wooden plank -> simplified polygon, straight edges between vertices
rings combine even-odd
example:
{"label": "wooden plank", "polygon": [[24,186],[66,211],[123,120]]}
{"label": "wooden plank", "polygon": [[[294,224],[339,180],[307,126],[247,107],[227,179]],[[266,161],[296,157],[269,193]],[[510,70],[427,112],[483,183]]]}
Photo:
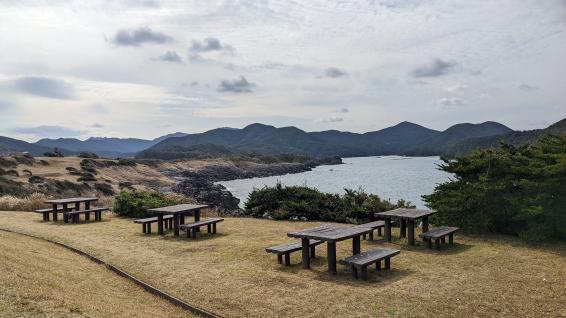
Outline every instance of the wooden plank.
{"label": "wooden plank", "polygon": [[457,227],[452,227],[442,226],[428,231],[419,235],[421,237],[434,238],[432,239],[440,238],[449,234],[454,233],[459,230],[461,230]]}
{"label": "wooden plank", "polygon": [[50,204],[67,204],[81,202],[88,202],[97,201],[98,199],[99,198],[91,197],[77,197],[73,198],[66,198],[60,199],[48,200],[44,201],[45,203]]}
{"label": "wooden plank", "polygon": [[387,267],[387,259],[388,259],[399,254],[400,250],[385,248],[379,248],[371,250],[352,256],[348,257],[340,261],[341,263],[349,265],[366,266],[375,262],[382,260],[386,260],[386,269]]}
{"label": "wooden plank", "polygon": [[393,217],[397,218],[412,219],[418,219],[427,216],[429,216],[437,212],[432,210],[410,209],[404,208],[399,208],[393,210],[375,213],[374,216],[378,218]]}
{"label": "wooden plank", "polygon": [[189,212],[206,208],[208,208],[208,205],[185,204],[184,204],[178,204],[180,205],[175,205],[171,206],[149,209],[148,211],[156,213],[169,214],[174,214],[185,213]]}
{"label": "wooden plank", "polygon": [[[282,244],[266,248],[266,252],[271,253],[276,253],[281,254],[293,252],[298,251],[302,249],[302,240],[298,240],[291,243],[286,244]],[[323,241],[317,240],[309,240],[309,246],[313,247],[315,246],[323,243]]]}

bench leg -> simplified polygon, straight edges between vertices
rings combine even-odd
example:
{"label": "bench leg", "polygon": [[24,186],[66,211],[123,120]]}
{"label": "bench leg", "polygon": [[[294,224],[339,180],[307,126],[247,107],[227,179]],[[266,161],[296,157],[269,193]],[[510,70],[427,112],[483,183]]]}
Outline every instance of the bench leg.
{"label": "bench leg", "polygon": [[426,240],[428,244],[428,248],[431,249],[432,249],[432,239],[428,238],[430,239],[424,239]]}
{"label": "bench leg", "polygon": [[369,231],[369,240],[372,241],[374,240],[374,232],[373,229],[370,233]]}
{"label": "bench leg", "polygon": [[212,224],[212,233],[215,234],[216,234],[217,229],[216,228],[216,223]]}
{"label": "bench leg", "polygon": [[191,231],[188,227],[186,230],[186,238],[190,238]]}
{"label": "bench leg", "polygon": [[364,267],[361,267],[361,279],[365,281],[369,280],[368,279],[367,267],[366,266],[362,266]]}
{"label": "bench leg", "polygon": [[290,264],[290,253],[286,253],[288,254],[285,254],[285,266],[290,266],[291,262]]}
{"label": "bench leg", "polygon": [[180,215],[180,224],[185,224],[185,215]]}
{"label": "bench leg", "polygon": [[435,239],[435,246],[437,250],[440,250],[440,241],[437,237],[437,239]]}
{"label": "bench leg", "polygon": [[381,271],[381,261],[377,261],[376,264],[376,271]]}
{"label": "bench leg", "polygon": [[381,238],[382,234],[382,229],[380,226],[378,229],[378,236],[380,236]]}
{"label": "bench leg", "polygon": [[151,223],[147,223],[149,224],[146,224],[147,230],[147,234],[151,234]]}
{"label": "bench leg", "polygon": [[282,254],[277,254],[277,256],[278,264],[282,264],[283,262]]}
{"label": "bench leg", "polygon": [[429,228],[429,226],[428,215],[427,217],[423,217],[422,220],[422,231],[423,233],[428,232]]}
{"label": "bench leg", "polygon": [[142,233],[146,233],[147,232],[146,229],[146,224],[144,223],[142,223]]}
{"label": "bench leg", "polygon": [[403,219],[401,219],[400,222],[400,236],[401,238],[405,238],[406,236],[406,221]]}
{"label": "bench leg", "polygon": [[446,244],[446,241],[444,235],[441,239],[441,243],[444,244]]}
{"label": "bench leg", "polygon": [[390,270],[390,258],[386,258],[384,262],[385,263],[384,265],[384,269],[388,270],[389,268]]}
{"label": "bench leg", "polygon": [[453,245],[453,234],[451,234],[453,233],[449,234],[449,245]]}
{"label": "bench leg", "polygon": [[43,215],[43,221],[47,222],[48,220],[49,222],[49,212],[44,212],[42,213]]}
{"label": "bench leg", "polygon": [[366,240],[366,234],[363,234],[362,236],[363,240]]}
{"label": "bench leg", "polygon": [[316,247],[317,246],[313,245],[311,246],[310,247],[310,257],[312,258],[316,258]]}
{"label": "bench leg", "polygon": [[89,222],[90,220],[90,212],[86,212],[85,215],[85,222]]}
{"label": "bench leg", "polygon": [[354,266],[350,267],[352,268],[352,274],[355,279],[358,279],[358,275],[357,268]]}
{"label": "bench leg", "polygon": [[212,230],[212,228],[211,224],[207,224],[207,233],[211,234]]}
{"label": "bench leg", "polygon": [[164,223],[164,230],[170,229],[169,228],[169,220],[165,220]]}
{"label": "bench leg", "polygon": [[192,238],[196,239],[196,235],[198,227],[196,228],[192,228],[191,230],[192,234]]}

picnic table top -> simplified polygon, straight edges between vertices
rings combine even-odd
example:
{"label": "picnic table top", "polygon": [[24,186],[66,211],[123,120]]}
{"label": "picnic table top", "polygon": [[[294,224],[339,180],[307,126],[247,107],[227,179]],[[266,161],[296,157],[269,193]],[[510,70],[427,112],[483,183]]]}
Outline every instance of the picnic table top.
{"label": "picnic table top", "polygon": [[64,204],[73,203],[88,202],[97,201],[98,199],[99,198],[91,197],[77,197],[73,198],[66,198],[60,199],[48,200],[44,201],[44,203],[49,204]]}
{"label": "picnic table top", "polygon": [[344,240],[372,232],[372,229],[368,227],[354,226],[350,226],[342,224],[325,224],[312,228],[296,231],[289,232],[288,237],[302,238],[315,239],[325,241],[339,241]]}
{"label": "picnic table top", "polygon": [[428,216],[436,213],[436,211],[431,210],[413,209],[401,208],[383,212],[375,213],[374,216],[377,217],[392,217],[408,219],[416,219]]}
{"label": "picnic table top", "polygon": [[150,209],[148,211],[161,214],[179,214],[201,209],[206,207],[207,209],[208,205],[188,204],[187,204],[178,204],[180,205],[176,205]]}

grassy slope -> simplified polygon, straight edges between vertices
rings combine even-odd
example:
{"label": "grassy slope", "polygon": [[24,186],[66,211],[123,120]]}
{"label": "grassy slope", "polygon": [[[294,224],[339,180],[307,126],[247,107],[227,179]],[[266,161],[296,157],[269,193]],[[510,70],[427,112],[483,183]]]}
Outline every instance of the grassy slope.
{"label": "grassy slope", "polygon": [[[362,250],[380,246],[401,248],[403,253],[392,260],[392,272],[370,276],[370,282],[353,281],[347,268],[339,265],[337,276],[330,276],[326,271],[325,247],[321,246],[317,252],[322,257],[314,261],[312,270],[302,270],[299,264],[300,252],[292,256],[293,267],[284,268],[278,265],[274,255],[264,253],[264,247],[290,240],[286,235],[289,230],[314,226],[318,223],[228,218],[220,224],[218,236],[196,240],[176,239],[171,236],[142,235],[140,226],[127,219],[107,217],[104,222],[80,225],[43,223],[37,215],[23,212],[0,212],[0,227],[8,228],[40,235],[65,242],[84,249],[197,306],[231,317],[299,317],[349,316],[364,317],[376,316],[421,317],[441,316],[520,317],[565,316],[566,312],[566,248],[565,244],[544,248],[531,248],[513,239],[497,236],[488,238],[457,235],[455,248],[440,252],[430,251],[421,246],[410,248],[404,242],[396,241],[390,244],[380,241],[362,243]],[[351,241],[338,243],[338,257],[345,257],[351,250]]]}
{"label": "grassy slope", "polygon": [[185,311],[150,294],[131,282],[111,272],[101,265],[96,265],[85,257],[80,256],[54,244],[12,233],[0,232],[0,317],[151,317],[187,316]]}

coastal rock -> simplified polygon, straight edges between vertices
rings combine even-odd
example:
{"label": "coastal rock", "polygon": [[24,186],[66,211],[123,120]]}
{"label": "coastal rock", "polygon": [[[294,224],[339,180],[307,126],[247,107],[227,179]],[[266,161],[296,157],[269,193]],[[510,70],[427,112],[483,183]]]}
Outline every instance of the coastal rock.
{"label": "coastal rock", "polygon": [[239,215],[241,212],[239,208],[239,204],[240,200],[232,196],[230,192],[226,190],[224,186],[218,184],[214,184],[210,179],[197,173],[185,172],[184,175],[184,180],[182,181],[173,188],[173,191],[191,197],[195,198],[198,202],[212,205],[220,209],[224,213],[232,215]]}

